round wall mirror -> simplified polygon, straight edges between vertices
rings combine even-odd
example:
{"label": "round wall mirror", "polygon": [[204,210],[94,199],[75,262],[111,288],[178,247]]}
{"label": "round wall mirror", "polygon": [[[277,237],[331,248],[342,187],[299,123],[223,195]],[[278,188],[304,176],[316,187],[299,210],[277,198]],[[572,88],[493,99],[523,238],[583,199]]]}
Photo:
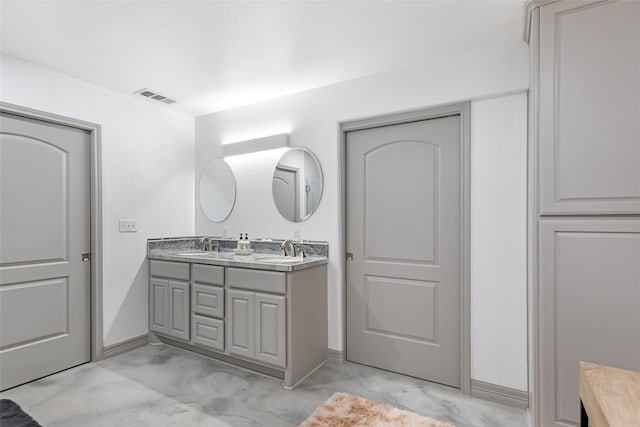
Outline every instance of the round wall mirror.
{"label": "round wall mirror", "polygon": [[323,189],[323,178],[321,166],[316,156],[306,148],[296,147],[289,150],[283,154],[275,168],[272,183],[273,199],[278,210],[283,217],[292,222],[302,222],[309,218],[318,207]]}
{"label": "round wall mirror", "polygon": [[229,165],[222,159],[212,159],[205,167],[200,177],[199,184],[199,198],[200,204],[204,213],[208,219],[214,222],[220,222],[227,218],[232,210],[235,203],[236,193],[236,182],[232,171]]}

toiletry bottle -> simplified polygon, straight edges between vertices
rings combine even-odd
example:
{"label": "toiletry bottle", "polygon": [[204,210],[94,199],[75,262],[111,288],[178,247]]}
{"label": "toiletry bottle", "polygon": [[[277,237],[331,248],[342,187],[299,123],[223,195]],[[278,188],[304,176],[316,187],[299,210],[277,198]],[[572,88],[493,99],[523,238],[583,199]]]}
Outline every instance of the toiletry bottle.
{"label": "toiletry bottle", "polygon": [[242,235],[242,233],[240,233],[240,235],[239,239],[237,243],[237,249],[239,250],[243,250],[244,248],[244,243]]}
{"label": "toiletry bottle", "polygon": [[245,244],[244,249],[248,251],[249,249],[250,251],[251,246],[250,246],[251,244],[247,233],[245,233]]}

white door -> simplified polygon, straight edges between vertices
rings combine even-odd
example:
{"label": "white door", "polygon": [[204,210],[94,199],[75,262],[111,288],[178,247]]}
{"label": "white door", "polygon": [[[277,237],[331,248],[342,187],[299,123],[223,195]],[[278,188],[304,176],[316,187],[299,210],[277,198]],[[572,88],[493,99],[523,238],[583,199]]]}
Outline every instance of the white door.
{"label": "white door", "polygon": [[87,131],[4,113],[0,117],[0,326],[0,388],[5,389],[90,361],[90,262],[82,262],[81,255],[90,251],[90,136]]}
{"label": "white door", "polygon": [[299,219],[298,208],[298,200],[297,169],[293,168],[283,167],[278,166],[275,170],[272,182],[274,199],[275,204],[281,215],[290,221],[294,222]]}
{"label": "white door", "polygon": [[347,356],[349,360],[460,388],[460,294],[461,290],[460,263],[461,233],[460,116],[442,118],[347,132],[347,251],[353,253],[353,260],[347,262]]}

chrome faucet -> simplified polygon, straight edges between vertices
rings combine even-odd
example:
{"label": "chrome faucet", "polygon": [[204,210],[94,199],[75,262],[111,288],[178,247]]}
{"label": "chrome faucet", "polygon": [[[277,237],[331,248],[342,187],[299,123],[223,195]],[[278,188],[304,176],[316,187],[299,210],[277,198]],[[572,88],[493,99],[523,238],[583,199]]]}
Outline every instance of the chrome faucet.
{"label": "chrome faucet", "polygon": [[202,237],[200,241],[201,250],[204,251],[213,251],[218,252],[219,250],[219,246],[218,242],[214,242],[212,238],[210,237]]}
{"label": "chrome faucet", "polygon": [[294,257],[296,256],[295,252],[295,248],[292,240],[289,239],[284,241],[281,245],[280,250],[281,248],[281,256],[289,256]]}

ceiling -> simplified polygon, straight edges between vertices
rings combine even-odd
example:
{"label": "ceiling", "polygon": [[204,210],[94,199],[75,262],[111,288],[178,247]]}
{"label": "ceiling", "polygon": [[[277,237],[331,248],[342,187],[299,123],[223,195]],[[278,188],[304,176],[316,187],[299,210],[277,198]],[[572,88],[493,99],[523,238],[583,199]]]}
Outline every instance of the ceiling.
{"label": "ceiling", "polygon": [[511,43],[521,40],[523,0],[476,1],[251,1],[1,1],[0,5],[0,48],[1,52],[131,96],[139,89],[147,88],[178,101],[170,106],[163,106],[196,116],[377,73],[429,63],[446,54],[492,44]]}

